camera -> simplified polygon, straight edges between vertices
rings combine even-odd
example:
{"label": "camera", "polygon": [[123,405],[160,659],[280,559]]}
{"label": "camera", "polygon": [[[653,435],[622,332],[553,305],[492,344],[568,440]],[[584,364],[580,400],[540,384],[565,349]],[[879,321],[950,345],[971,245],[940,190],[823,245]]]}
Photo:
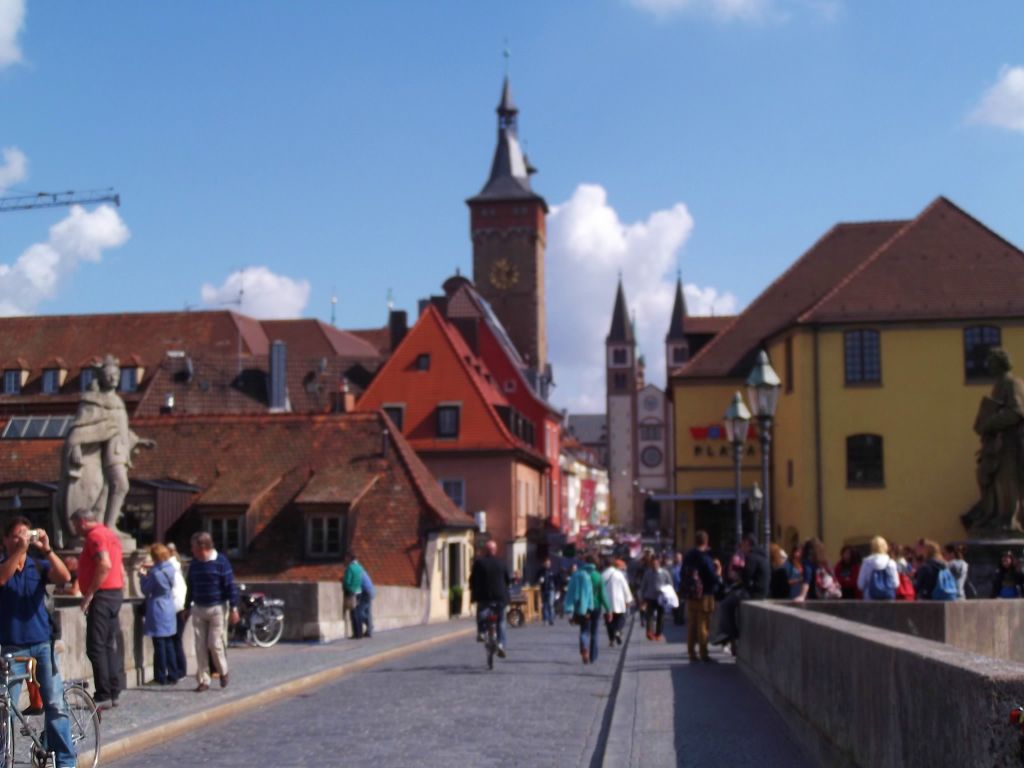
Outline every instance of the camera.
{"label": "camera", "polygon": [[32,529],[28,531],[29,540],[29,544],[35,544],[39,542],[40,533],[38,529]]}

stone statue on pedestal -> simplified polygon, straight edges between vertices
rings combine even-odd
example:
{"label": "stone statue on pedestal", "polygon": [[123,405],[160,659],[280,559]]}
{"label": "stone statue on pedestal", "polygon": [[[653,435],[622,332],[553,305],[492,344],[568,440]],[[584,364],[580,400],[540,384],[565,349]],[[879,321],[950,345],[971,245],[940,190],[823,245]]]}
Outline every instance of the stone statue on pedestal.
{"label": "stone statue on pedestal", "polygon": [[988,368],[995,380],[990,395],[982,399],[974,425],[974,430],[981,438],[981,447],[977,454],[976,476],[982,499],[963,519],[971,534],[1013,535],[1024,530],[1024,396],[1024,381],[1012,375],[1012,366],[1008,354],[1001,348],[992,348],[987,359]]}
{"label": "stone statue on pedestal", "polygon": [[120,379],[119,361],[108,355],[97,369],[89,389],[83,393],[79,407],[64,442],[61,466],[60,501],[66,540],[74,538],[70,517],[76,510],[84,508],[94,511],[109,529],[115,530],[122,506],[129,489],[128,470],[133,452],[138,448],[154,448],[154,441],[140,438],[129,429],[127,411],[116,390]]}

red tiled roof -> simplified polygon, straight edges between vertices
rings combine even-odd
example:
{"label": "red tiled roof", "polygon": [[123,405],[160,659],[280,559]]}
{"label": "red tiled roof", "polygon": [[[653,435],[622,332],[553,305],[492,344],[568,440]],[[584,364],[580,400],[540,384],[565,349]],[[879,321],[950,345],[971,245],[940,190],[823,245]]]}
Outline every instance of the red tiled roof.
{"label": "red tiled roof", "polygon": [[706,335],[719,333],[735,320],[736,316],[732,315],[708,316],[701,316],[687,315],[685,318],[685,326],[684,330],[685,334]]}
{"label": "red tiled roof", "polygon": [[906,222],[843,223],[833,227],[799,259],[675,374],[686,378],[746,376],[759,345],[788,326],[885,242],[897,233]]}
{"label": "red tiled roof", "polygon": [[855,269],[798,319],[803,323],[828,323],[927,320],[951,320],[1019,316],[1024,314],[1024,252],[1000,237],[947,199],[940,197]]}
{"label": "red tiled roof", "polygon": [[355,329],[347,332],[370,344],[373,347],[383,356],[387,356],[391,351],[391,333],[389,328],[386,326],[381,328],[363,329]]}
{"label": "red tiled roof", "polygon": [[294,354],[305,357],[334,356],[356,359],[379,360],[382,354],[374,345],[355,333],[342,330],[328,325],[315,319],[261,321],[269,341],[282,340],[286,342],[289,354]]}
{"label": "red tiled roof", "polygon": [[327,467],[316,471],[296,498],[298,504],[351,504],[364,494],[378,480],[377,475],[369,478],[359,475],[354,475],[343,467]]}
{"label": "red tiled roof", "polygon": [[[309,496],[324,494],[324,503],[344,504],[345,487],[360,487],[363,491],[349,499],[349,524],[353,541],[366,561],[373,561],[377,583],[419,586],[422,572],[422,532],[438,526],[472,528],[473,520],[450,501],[400,434],[388,437],[389,452],[383,450],[384,417],[378,412],[328,415],[170,416],[132,420],[132,427],[139,435],[157,440],[157,448],[137,454],[130,476],[135,480],[177,480],[201,488],[196,510],[228,506],[244,506],[250,548],[243,566],[251,572],[279,574],[301,564],[304,530],[302,511],[294,504],[309,490]],[[59,477],[60,440],[0,440],[0,479],[53,482]]]}

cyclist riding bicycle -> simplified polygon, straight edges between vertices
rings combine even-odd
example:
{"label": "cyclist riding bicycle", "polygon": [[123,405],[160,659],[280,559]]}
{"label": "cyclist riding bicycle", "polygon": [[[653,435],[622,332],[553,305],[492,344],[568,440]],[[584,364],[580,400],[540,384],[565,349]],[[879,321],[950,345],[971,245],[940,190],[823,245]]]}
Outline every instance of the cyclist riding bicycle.
{"label": "cyclist riding bicycle", "polygon": [[[0,648],[2,652],[36,659],[36,674],[44,703],[46,745],[56,755],[56,768],[73,768],[76,764],[76,755],[72,739],[68,713],[64,702],[63,683],[56,661],[52,640],[52,629],[45,603],[47,581],[61,585],[71,579],[65,565],[52,549],[46,532],[41,529],[31,529],[31,523],[25,517],[15,517],[7,523],[4,533],[5,554],[0,563]],[[16,702],[21,686],[12,686],[11,697]],[[45,559],[39,559],[29,554],[31,546]]]}
{"label": "cyclist riding bicycle", "polygon": [[489,604],[495,604],[498,617],[498,642],[497,655],[501,658],[505,658],[507,637],[506,610],[509,600],[508,588],[510,581],[507,565],[497,557],[497,545],[493,540],[486,543],[484,554],[474,562],[470,577],[470,586],[472,598],[477,606],[477,614],[478,642],[483,642],[485,629],[483,621],[484,612]]}

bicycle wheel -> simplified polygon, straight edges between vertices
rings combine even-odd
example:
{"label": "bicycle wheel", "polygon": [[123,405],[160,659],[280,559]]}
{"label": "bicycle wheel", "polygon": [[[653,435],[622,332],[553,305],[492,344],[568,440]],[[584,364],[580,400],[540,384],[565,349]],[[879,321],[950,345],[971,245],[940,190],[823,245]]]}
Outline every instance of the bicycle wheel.
{"label": "bicycle wheel", "polygon": [[0,768],[13,768],[14,764],[14,732],[12,718],[5,708],[0,715],[0,762]]}
{"label": "bicycle wheel", "polygon": [[68,709],[72,739],[78,758],[78,768],[96,768],[99,762],[101,742],[100,737],[100,715],[93,699],[83,687],[77,684],[65,687],[64,698]]}
{"label": "bicycle wheel", "polygon": [[284,612],[281,608],[274,606],[260,608],[251,618],[250,638],[254,644],[260,647],[271,647],[280,639],[283,633]]}

